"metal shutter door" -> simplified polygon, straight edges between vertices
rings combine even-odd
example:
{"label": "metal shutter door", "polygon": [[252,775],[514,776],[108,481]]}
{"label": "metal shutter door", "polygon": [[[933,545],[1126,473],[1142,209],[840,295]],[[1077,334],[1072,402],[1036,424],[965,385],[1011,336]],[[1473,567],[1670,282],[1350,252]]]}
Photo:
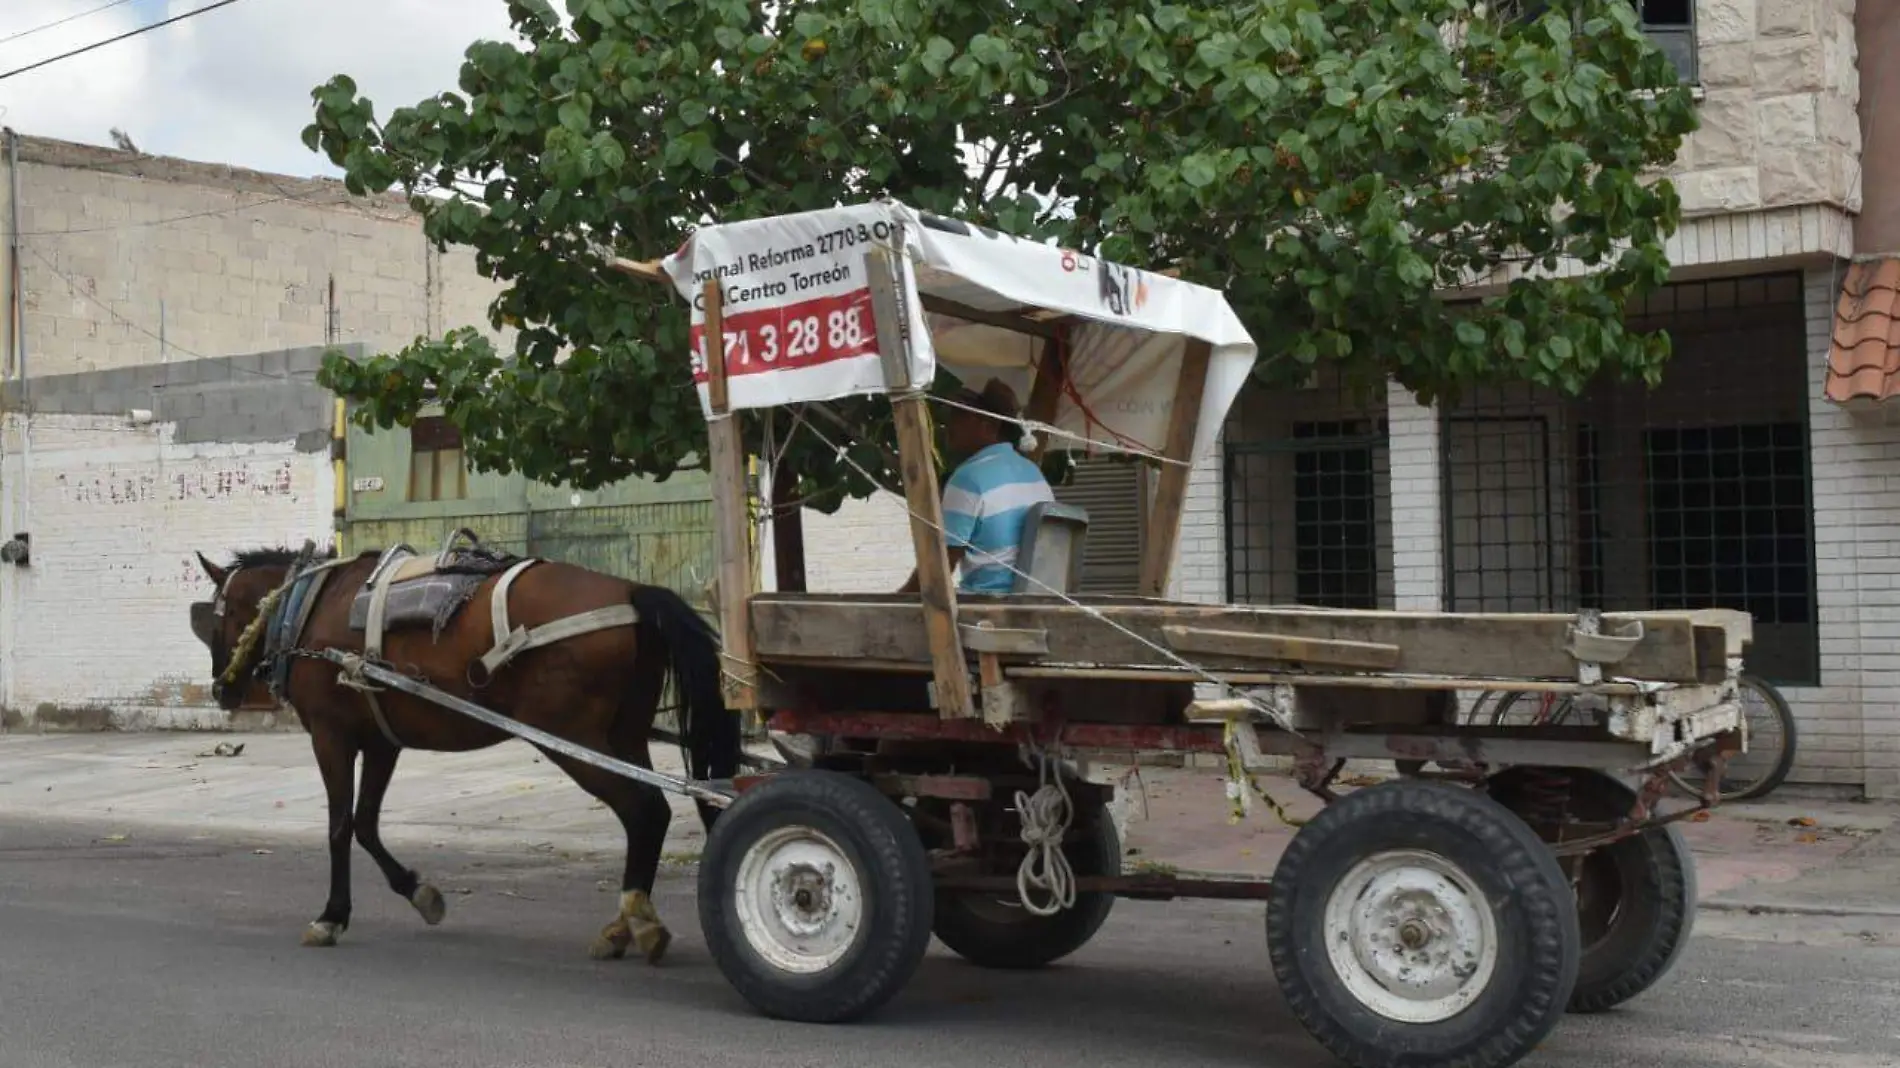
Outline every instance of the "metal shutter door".
{"label": "metal shutter door", "polygon": [[1141,488],[1143,467],[1137,462],[1119,462],[1107,457],[1078,460],[1068,484],[1053,488],[1058,502],[1086,509],[1089,519],[1080,593],[1111,595],[1133,595],[1138,593],[1142,544]]}

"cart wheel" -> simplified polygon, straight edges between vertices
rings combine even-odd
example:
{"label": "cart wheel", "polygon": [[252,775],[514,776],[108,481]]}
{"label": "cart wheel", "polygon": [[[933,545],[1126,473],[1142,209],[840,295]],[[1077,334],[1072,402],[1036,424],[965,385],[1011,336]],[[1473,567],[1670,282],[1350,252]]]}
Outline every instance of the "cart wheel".
{"label": "cart wheel", "polygon": [[701,923],[714,961],[736,990],[766,1015],[803,1022],[839,1022],[862,1016],[883,1004],[910,980],[928,945],[932,920],[931,873],[922,842],[900,808],[861,780],[830,771],[789,771],[748,790],[715,823],[702,857],[698,898]]}
{"label": "cart wheel", "polygon": [[[1670,971],[1691,937],[1698,892],[1693,856],[1685,840],[1673,825],[1652,828],[1584,855],[1574,879],[1583,950],[1578,980],[1569,1002],[1570,1011],[1584,1013],[1604,1012],[1644,992]],[[1592,769],[1564,769],[1569,780],[1567,809],[1576,819],[1609,823],[1627,816],[1636,802],[1636,791],[1614,777]],[[1487,789],[1502,800],[1512,798],[1520,768],[1497,775]]]}
{"label": "cart wheel", "polygon": [[1275,974],[1291,1011],[1318,1042],[1354,1068],[1439,1064],[1491,1068],[1513,1064],[1541,1041],[1560,1019],[1576,978],[1580,953],[1575,897],[1551,853],[1526,824],[1495,801],[1471,789],[1431,781],[1397,780],[1353,792],[1324,809],[1296,835],[1276,869],[1268,906],[1266,934]]}
{"label": "cart wheel", "polygon": [[[1080,949],[1101,929],[1116,899],[1113,893],[1077,893],[1073,906],[1048,917],[1038,916],[1021,907],[1018,897],[939,891],[936,903],[935,933],[945,946],[978,966],[1003,969],[1034,969],[1050,964]],[[1080,838],[1065,841],[1064,852],[1076,876],[1118,875],[1121,871],[1122,844],[1110,813],[1104,810],[1094,813],[1093,827]]]}

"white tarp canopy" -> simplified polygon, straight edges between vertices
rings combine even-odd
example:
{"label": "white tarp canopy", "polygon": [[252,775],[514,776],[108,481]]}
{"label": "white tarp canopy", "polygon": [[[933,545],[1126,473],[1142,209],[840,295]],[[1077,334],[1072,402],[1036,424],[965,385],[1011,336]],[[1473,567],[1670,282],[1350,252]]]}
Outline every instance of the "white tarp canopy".
{"label": "white tarp canopy", "polygon": [[[1257,348],[1220,291],[935,216],[891,200],[704,227],[660,266],[693,309],[695,374],[709,415],[710,401],[702,364],[703,284],[711,277],[721,282],[729,404],[734,410],[821,401],[888,390],[876,342],[864,253],[900,235],[904,245],[903,302],[911,322],[911,379],[920,386],[933,380],[939,364],[971,388],[1002,377],[1025,403],[1048,339],[941,314],[926,314],[919,294],[972,309],[1061,324],[1069,378],[1050,422],[1061,431],[1112,449],[1163,452],[1183,355],[1191,340],[1209,344],[1210,363],[1197,423],[1194,459],[1207,455],[1255,360]],[[1082,443],[1058,438],[1051,448],[1082,448]]]}

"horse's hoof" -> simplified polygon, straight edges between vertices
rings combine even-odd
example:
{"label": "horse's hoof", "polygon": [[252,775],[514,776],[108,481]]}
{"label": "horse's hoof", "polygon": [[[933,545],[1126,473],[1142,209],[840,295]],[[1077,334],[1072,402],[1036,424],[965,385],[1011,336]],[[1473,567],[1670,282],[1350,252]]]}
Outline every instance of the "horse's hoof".
{"label": "horse's hoof", "polygon": [[308,926],[302,935],[301,944],[307,947],[334,947],[337,943],[341,928],[339,924],[327,921],[315,921]]}
{"label": "horse's hoof", "polygon": [[656,965],[661,962],[670,944],[671,934],[665,927],[656,925],[639,932],[636,940],[649,965]]}
{"label": "horse's hoof", "polygon": [[600,961],[622,959],[632,941],[631,932],[623,925],[615,924],[602,931],[590,946],[590,958]]}
{"label": "horse's hoof", "polygon": [[428,926],[434,926],[440,924],[446,916],[446,902],[439,890],[432,885],[424,883],[419,886],[409,900]]}

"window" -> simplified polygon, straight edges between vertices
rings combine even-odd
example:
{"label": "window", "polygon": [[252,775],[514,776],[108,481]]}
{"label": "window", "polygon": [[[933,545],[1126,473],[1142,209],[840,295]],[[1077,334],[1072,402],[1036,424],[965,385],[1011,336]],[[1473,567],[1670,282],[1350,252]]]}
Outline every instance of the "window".
{"label": "window", "polygon": [[411,455],[408,498],[412,501],[432,501],[466,498],[466,467],[460,430],[442,417],[431,416],[415,419],[410,430]]}
{"label": "window", "polygon": [[1674,63],[1682,80],[1691,83],[1698,82],[1698,74],[1694,24],[1694,0],[1633,0],[1638,9],[1639,18],[1646,36]]}
{"label": "window", "polygon": [[[1676,66],[1681,80],[1693,84],[1698,81],[1698,74],[1694,27],[1695,0],[1629,0],[1637,10],[1639,22],[1645,35]],[[1550,9],[1547,0],[1521,0],[1517,8],[1517,17],[1526,21],[1540,18]]]}

